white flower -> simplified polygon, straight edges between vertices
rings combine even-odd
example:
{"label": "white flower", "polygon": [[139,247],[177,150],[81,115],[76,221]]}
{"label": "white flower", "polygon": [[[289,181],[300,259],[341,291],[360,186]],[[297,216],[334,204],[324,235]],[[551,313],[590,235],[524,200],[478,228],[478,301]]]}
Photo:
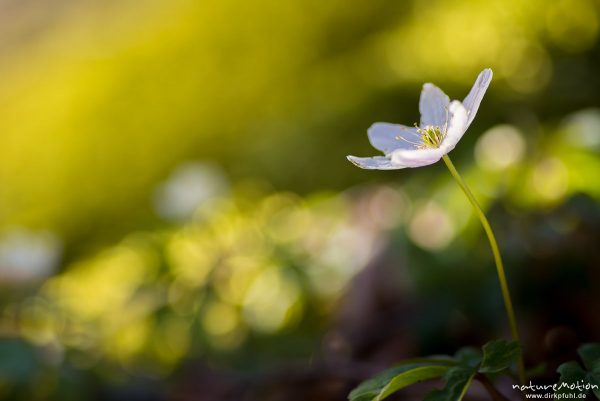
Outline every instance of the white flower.
{"label": "white flower", "polygon": [[375,123],[369,128],[368,133],[369,140],[373,147],[383,152],[386,156],[364,157],[347,156],[348,160],[359,167],[366,169],[389,170],[423,166],[435,163],[454,148],[474,119],[482,99],[492,79],[492,70],[488,68],[482,71],[477,78],[471,90],[462,103],[457,100],[450,102],[449,98],[441,89],[430,83],[424,84],[420,97],[419,108],[421,116],[420,126],[410,127],[398,124],[382,123]]}

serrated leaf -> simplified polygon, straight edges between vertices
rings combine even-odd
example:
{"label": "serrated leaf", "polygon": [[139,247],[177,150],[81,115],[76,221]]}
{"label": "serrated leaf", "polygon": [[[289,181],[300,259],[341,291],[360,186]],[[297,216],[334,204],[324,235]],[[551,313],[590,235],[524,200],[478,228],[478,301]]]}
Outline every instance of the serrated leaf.
{"label": "serrated leaf", "polygon": [[590,371],[592,371],[595,363],[600,359],[600,344],[596,343],[589,343],[583,345],[579,347],[577,351],[583,362],[585,367]]}
{"label": "serrated leaf", "polygon": [[469,387],[476,372],[476,368],[462,365],[451,368],[447,373],[445,377],[446,385],[440,390],[434,390],[427,395],[424,401],[461,401]]}
{"label": "serrated leaf", "polygon": [[584,380],[586,373],[578,362],[572,361],[571,362],[567,362],[560,365],[557,369],[557,371],[560,375],[560,382],[567,382],[567,381],[571,382],[579,380]]}
{"label": "serrated leaf", "polygon": [[596,398],[600,400],[600,374],[590,373],[588,373],[588,377],[587,377],[589,384],[595,386],[592,390]]}
{"label": "serrated leaf", "polygon": [[588,343],[590,344],[585,344],[578,349],[578,353],[589,371],[587,379],[590,384],[596,387],[591,389],[596,397],[596,398],[600,400],[600,344],[596,343]]}
{"label": "serrated leaf", "polygon": [[400,366],[385,371],[371,379],[364,382],[352,391],[348,397],[350,401],[379,401],[384,399],[393,393],[412,384],[425,380],[443,376],[451,367],[447,365],[441,365],[414,364]]}
{"label": "serrated leaf", "polygon": [[521,351],[519,344],[515,341],[496,340],[489,342],[483,346],[483,359],[478,372],[485,373],[494,373],[499,372],[508,368],[518,360]]}
{"label": "serrated leaf", "polygon": [[576,398],[581,394],[586,394],[590,391],[586,389],[582,390],[577,388],[571,389],[562,386],[563,384],[576,384],[580,382],[587,387],[592,386],[592,390],[596,398],[600,400],[600,344],[594,343],[587,343],[578,348],[578,353],[585,367],[589,371],[585,371],[578,362],[573,361],[562,364],[557,370],[560,374],[559,389],[556,393],[565,394],[574,394]]}
{"label": "serrated leaf", "polygon": [[460,365],[468,366],[471,367],[475,367],[479,365],[481,361],[482,357],[480,352],[478,349],[471,347],[464,347],[459,350],[455,355],[455,357],[458,361]]}
{"label": "serrated leaf", "polygon": [[[587,381],[587,374],[578,362],[572,361],[565,363],[561,364],[557,369],[557,371],[560,375],[560,381],[559,379],[557,394],[574,394],[576,398],[577,395],[583,393],[576,389],[570,389],[564,385],[570,385],[575,384],[581,381]],[[587,394],[587,391],[582,392]]]}

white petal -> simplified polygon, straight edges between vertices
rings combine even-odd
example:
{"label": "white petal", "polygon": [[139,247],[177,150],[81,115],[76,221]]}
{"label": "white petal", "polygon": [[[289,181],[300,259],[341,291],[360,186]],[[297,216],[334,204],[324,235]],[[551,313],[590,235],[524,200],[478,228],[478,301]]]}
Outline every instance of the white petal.
{"label": "white petal", "polygon": [[392,153],[391,157],[392,163],[405,167],[419,167],[432,164],[438,161],[445,154],[442,148],[435,148],[431,149],[403,150],[398,150]]}
{"label": "white petal", "polygon": [[478,76],[471,90],[465,99],[463,100],[463,104],[467,111],[468,120],[467,123],[467,127],[471,124],[478,110],[479,106],[486,91],[492,79],[493,73],[491,69],[487,68],[482,71]]}
{"label": "white petal", "polygon": [[379,156],[371,157],[363,157],[347,156],[347,159],[355,165],[359,167],[364,169],[379,170],[387,170],[400,169],[405,167],[403,166],[394,164],[388,157]]}
{"label": "white petal", "polygon": [[368,138],[373,147],[387,154],[392,152],[397,149],[413,149],[420,145],[422,141],[422,137],[417,132],[416,128],[397,124],[383,123],[374,123],[368,130]]}
{"label": "white petal", "polygon": [[464,134],[468,126],[468,122],[467,111],[461,102],[455,100],[450,104],[449,111],[450,117],[447,132],[446,130],[446,135],[440,147],[444,150],[444,154],[450,152],[457,144]]}
{"label": "white petal", "polygon": [[449,97],[440,89],[436,86],[430,83],[426,83],[423,87],[420,98],[419,107],[421,118],[420,126],[424,127],[429,125],[432,126],[444,127],[447,121],[448,113]]}

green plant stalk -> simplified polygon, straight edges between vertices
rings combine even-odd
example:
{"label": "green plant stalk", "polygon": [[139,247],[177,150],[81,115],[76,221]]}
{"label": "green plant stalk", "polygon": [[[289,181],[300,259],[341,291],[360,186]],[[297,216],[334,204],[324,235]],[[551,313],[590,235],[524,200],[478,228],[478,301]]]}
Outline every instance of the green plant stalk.
{"label": "green plant stalk", "polygon": [[[519,335],[515,315],[502,260],[497,243],[496,239],[488,220],[476,199],[469,188],[456,169],[448,155],[444,155],[443,159],[451,174],[465,194],[473,207],[487,235],[494,258],[503,298],[504,303],[512,335],[513,340],[520,343]],[[518,363],[518,375],[520,384],[525,384],[525,372],[522,351]]]}

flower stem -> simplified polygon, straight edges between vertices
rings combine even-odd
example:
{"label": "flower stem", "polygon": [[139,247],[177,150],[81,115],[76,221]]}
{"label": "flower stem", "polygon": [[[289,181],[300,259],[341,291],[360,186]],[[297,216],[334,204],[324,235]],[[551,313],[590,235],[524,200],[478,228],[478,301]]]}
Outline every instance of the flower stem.
{"label": "flower stem", "polygon": [[[514,341],[520,342],[513,306],[499,249],[493,232],[488,220],[476,199],[469,188],[456,169],[448,155],[444,155],[443,159],[451,174],[465,194],[472,205],[487,235],[494,258],[504,303],[510,326],[512,337]],[[525,379],[525,373],[522,352],[518,362],[518,374],[520,383],[524,385]]]}

